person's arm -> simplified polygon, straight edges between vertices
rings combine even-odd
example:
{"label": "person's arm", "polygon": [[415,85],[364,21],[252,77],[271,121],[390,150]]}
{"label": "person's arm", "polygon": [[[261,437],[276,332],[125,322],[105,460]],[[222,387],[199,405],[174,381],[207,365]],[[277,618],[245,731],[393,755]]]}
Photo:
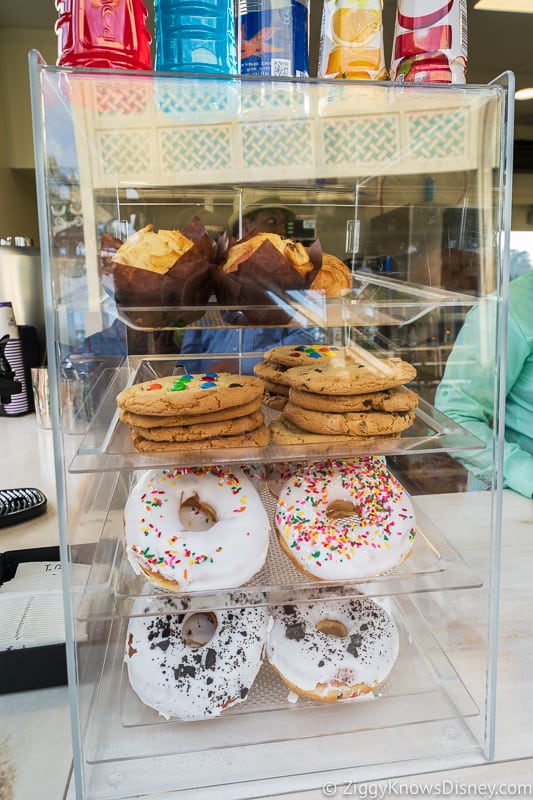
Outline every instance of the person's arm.
{"label": "person's arm", "polygon": [[[472,310],[467,317],[448,360],[443,378],[437,390],[435,406],[471,432],[486,444],[486,449],[462,454],[458,457],[474,474],[483,479],[490,480],[493,468],[493,454],[492,447],[493,435],[495,386],[494,353],[496,334],[496,303],[487,303]],[[533,492],[533,457],[516,443],[505,440],[504,448],[503,474],[504,485],[530,498]],[[530,352],[530,347],[516,319],[509,314],[506,374],[506,396],[519,377]]]}
{"label": "person's arm", "polygon": [[[201,355],[209,351],[209,342],[212,332],[208,329],[185,329],[179,352],[186,355]],[[191,360],[183,359],[181,363],[186,371],[191,374],[202,372],[206,370],[206,362],[202,360],[192,359]]]}
{"label": "person's arm", "polygon": [[287,328],[285,333],[281,338],[281,343],[286,345],[311,344],[322,343],[325,339],[324,329],[315,327],[311,327],[309,328]]}

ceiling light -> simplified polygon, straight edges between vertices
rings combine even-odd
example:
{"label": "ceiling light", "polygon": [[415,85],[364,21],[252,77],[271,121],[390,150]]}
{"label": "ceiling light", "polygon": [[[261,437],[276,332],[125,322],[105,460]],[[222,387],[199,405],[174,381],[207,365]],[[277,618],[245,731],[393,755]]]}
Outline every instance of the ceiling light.
{"label": "ceiling light", "polygon": [[505,12],[512,12],[533,13],[533,0],[478,0],[474,6],[474,10],[496,11]]}
{"label": "ceiling light", "polygon": [[521,89],[515,92],[515,99],[520,101],[523,100],[529,100],[533,99],[533,87],[529,87],[527,88]]}

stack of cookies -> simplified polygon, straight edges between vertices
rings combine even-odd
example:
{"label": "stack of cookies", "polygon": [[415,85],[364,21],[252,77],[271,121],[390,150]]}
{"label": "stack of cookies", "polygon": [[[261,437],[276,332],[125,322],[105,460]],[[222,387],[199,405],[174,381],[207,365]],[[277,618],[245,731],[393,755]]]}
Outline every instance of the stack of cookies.
{"label": "stack of cookies", "polygon": [[418,400],[416,393],[402,385],[414,379],[416,371],[412,365],[398,358],[380,358],[358,347],[332,347],[325,345],[276,346],[265,353],[265,360],[255,366],[255,374],[263,380],[271,398],[277,394],[282,412],[271,424],[271,438],[275,444],[302,444],[315,442],[397,437],[413,424]]}
{"label": "stack of cookies", "polygon": [[233,447],[264,446],[269,443],[269,431],[264,421],[261,404],[264,387],[262,382],[258,377],[211,372],[202,374],[163,377],[126,387],[117,397],[120,420],[130,427],[132,442],[137,451],[148,453],[177,450],[186,451]]}

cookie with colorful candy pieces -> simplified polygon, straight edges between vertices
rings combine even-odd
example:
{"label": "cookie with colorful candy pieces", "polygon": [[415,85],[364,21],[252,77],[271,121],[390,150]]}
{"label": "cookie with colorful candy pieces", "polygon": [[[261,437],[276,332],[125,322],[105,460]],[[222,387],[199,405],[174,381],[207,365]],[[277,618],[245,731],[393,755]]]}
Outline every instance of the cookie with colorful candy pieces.
{"label": "cookie with colorful candy pieces", "polygon": [[175,376],[167,376],[143,382],[127,387],[118,394],[116,401],[119,408],[138,414],[169,416],[185,412],[189,415],[202,414],[242,405],[262,396],[264,387],[262,381],[258,377],[228,373],[209,372],[204,374],[190,374]]}
{"label": "cookie with colorful candy pieces", "polygon": [[345,361],[345,348],[320,344],[303,344],[299,345],[280,345],[265,351],[264,356],[265,360],[288,367],[292,367],[310,365],[332,360]]}

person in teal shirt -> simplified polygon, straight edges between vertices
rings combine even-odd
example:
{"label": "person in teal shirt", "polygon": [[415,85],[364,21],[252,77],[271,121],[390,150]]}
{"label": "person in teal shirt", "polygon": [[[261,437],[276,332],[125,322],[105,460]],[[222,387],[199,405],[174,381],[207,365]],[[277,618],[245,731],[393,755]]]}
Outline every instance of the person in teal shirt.
{"label": "person in teal shirt", "polygon": [[[443,377],[436,394],[435,406],[487,444],[487,449],[461,455],[460,460],[478,478],[489,482],[492,471],[492,427],[494,416],[494,349],[497,302],[480,304],[470,311],[460,332],[448,360]],[[503,474],[503,485],[527,497],[533,497],[533,269],[510,282],[507,327],[507,352],[505,382],[506,399]]]}

